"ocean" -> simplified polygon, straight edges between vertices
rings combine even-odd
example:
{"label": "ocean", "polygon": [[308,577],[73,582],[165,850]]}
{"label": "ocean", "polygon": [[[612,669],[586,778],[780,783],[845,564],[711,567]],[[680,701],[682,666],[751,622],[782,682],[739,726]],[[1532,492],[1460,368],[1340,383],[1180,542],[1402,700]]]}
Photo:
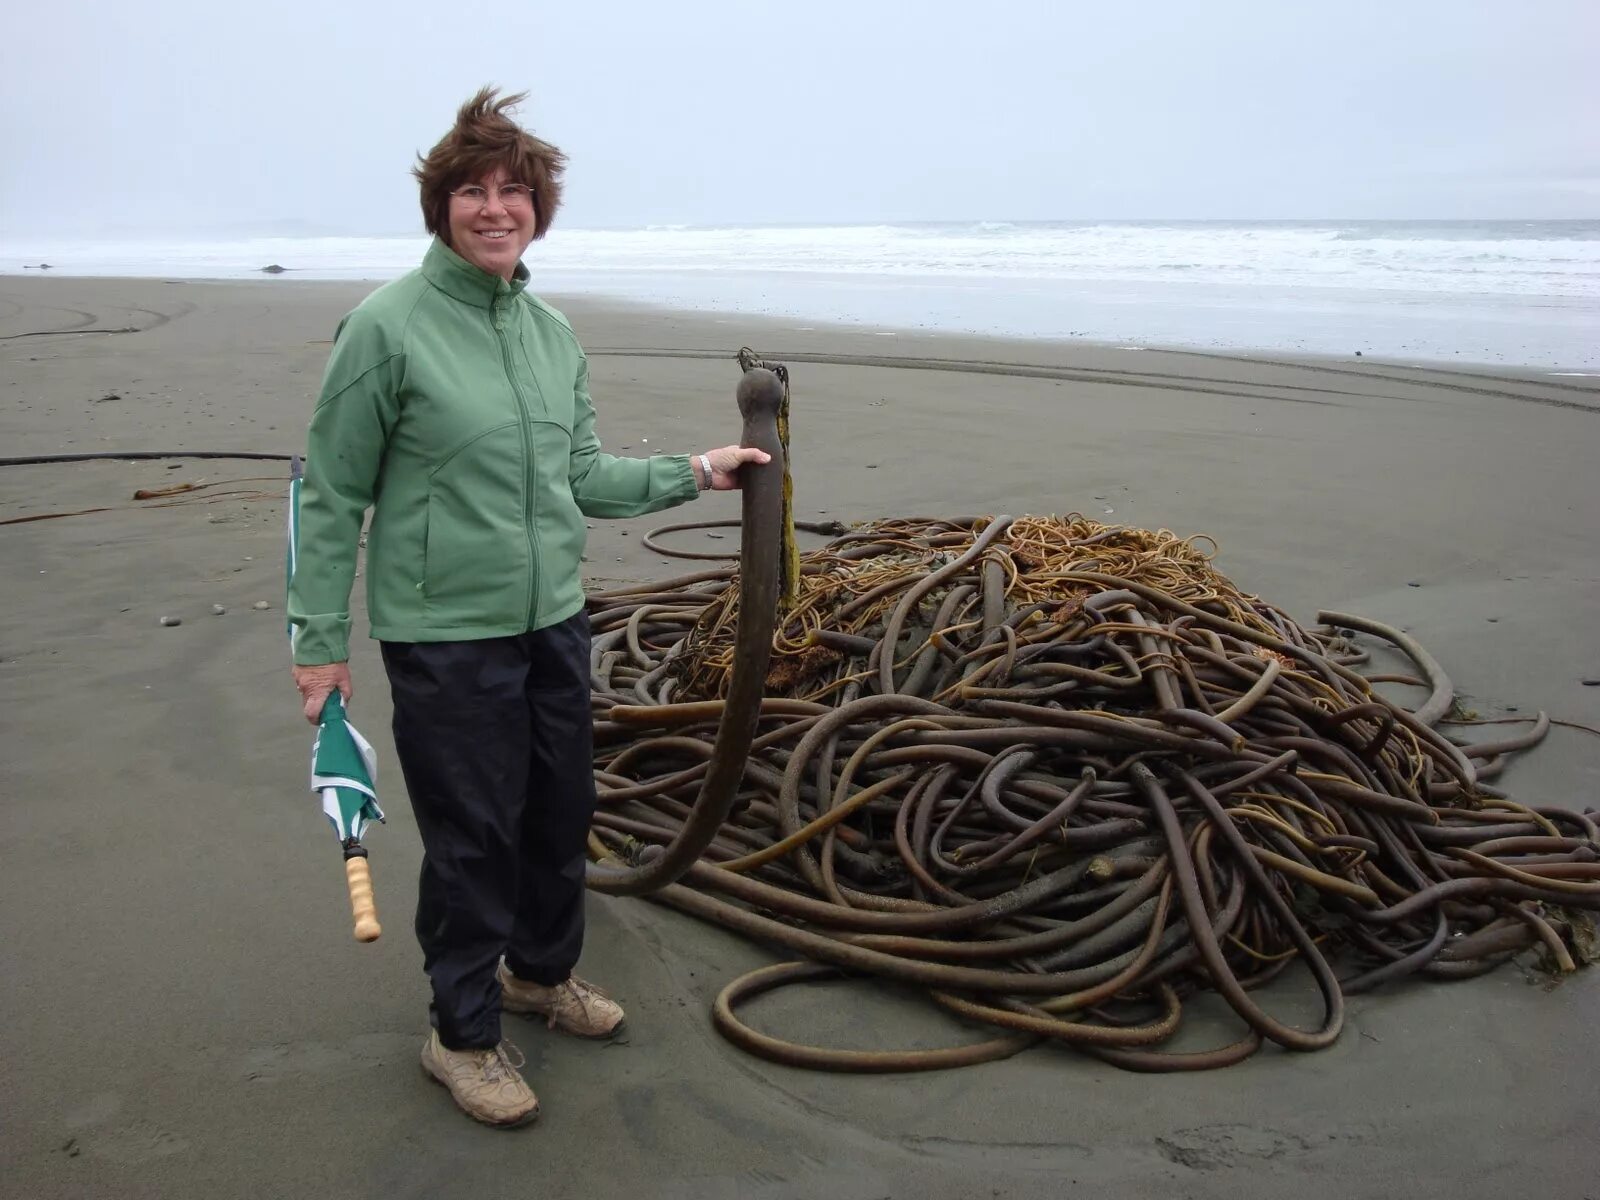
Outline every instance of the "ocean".
{"label": "ocean", "polygon": [[[708,311],[772,315],[802,322],[851,322],[883,327],[1225,350],[1280,351],[1503,365],[1586,372],[1600,366],[1600,221],[1172,221],[974,222],[797,226],[657,226],[633,229],[557,228],[525,256],[541,294],[585,293]],[[45,261],[59,274],[211,278],[256,278],[269,263],[288,269],[280,278],[386,280],[414,267],[427,243],[424,237],[266,237],[213,240],[0,240],[0,273],[20,273]]]}

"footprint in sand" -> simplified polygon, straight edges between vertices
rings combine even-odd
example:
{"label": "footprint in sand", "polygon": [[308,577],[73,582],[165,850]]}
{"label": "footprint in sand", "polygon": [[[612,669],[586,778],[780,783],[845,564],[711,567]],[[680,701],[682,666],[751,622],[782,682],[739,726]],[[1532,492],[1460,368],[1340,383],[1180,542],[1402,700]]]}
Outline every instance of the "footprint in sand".
{"label": "footprint in sand", "polygon": [[1219,1124],[1181,1130],[1155,1139],[1162,1154],[1174,1163],[1198,1170],[1209,1170],[1236,1166],[1247,1161],[1265,1161],[1301,1155],[1313,1147],[1306,1139],[1292,1133],[1238,1124]]}
{"label": "footprint in sand", "polygon": [[121,1097],[112,1093],[103,1093],[94,1097],[67,1119],[66,1124],[72,1135],[65,1140],[62,1149],[69,1157],[85,1153],[104,1160],[125,1165],[137,1164],[181,1153],[189,1149],[191,1144],[184,1138],[142,1117],[124,1115]]}
{"label": "footprint in sand", "polygon": [[280,1043],[254,1048],[247,1052],[239,1068],[245,1081],[268,1084],[303,1077],[328,1077],[345,1074],[354,1069],[380,1067],[386,1063],[411,1056],[420,1042],[420,1035],[375,1032],[358,1035],[339,1043],[309,1041]]}

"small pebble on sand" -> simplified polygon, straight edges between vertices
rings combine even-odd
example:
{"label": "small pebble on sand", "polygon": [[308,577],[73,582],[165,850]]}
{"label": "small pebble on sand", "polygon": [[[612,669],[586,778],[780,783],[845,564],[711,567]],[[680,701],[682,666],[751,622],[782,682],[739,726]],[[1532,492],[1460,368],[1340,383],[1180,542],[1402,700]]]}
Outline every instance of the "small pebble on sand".
{"label": "small pebble on sand", "polygon": [[271,608],[271,604],[267,601],[261,600],[254,603],[253,608],[257,610],[267,610]]}
{"label": "small pebble on sand", "polygon": [[159,618],[159,625],[166,627],[171,627],[181,625],[181,618],[174,616],[163,616]]}
{"label": "small pebble on sand", "polygon": [[227,610],[222,604],[213,604],[211,608],[212,615],[225,615]]}

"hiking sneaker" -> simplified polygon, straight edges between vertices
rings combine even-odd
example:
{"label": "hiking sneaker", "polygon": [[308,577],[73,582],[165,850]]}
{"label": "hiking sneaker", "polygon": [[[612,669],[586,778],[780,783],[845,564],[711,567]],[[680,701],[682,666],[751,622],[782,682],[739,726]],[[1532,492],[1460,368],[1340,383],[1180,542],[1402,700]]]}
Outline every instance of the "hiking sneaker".
{"label": "hiking sneaker", "polygon": [[502,1009],[507,1012],[545,1016],[549,1027],[585,1038],[606,1038],[616,1033],[624,1020],[624,1009],[599,988],[573,975],[561,983],[548,987],[519,979],[512,974],[502,959],[497,973],[502,987]]}
{"label": "hiking sneaker", "polygon": [[469,1050],[452,1050],[443,1046],[435,1029],[422,1049],[421,1064],[430,1076],[446,1087],[459,1107],[474,1119],[489,1125],[507,1127],[522,1124],[537,1117],[539,1109],[538,1099],[517,1071],[526,1062],[518,1051],[515,1064],[510,1060],[507,1041],[491,1049]]}

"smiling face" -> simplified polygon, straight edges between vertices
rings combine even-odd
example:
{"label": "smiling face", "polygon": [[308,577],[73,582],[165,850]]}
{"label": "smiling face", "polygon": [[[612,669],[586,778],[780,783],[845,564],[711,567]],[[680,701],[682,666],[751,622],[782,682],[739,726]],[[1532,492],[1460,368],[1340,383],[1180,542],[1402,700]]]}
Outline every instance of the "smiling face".
{"label": "smiling face", "polygon": [[[536,208],[527,192],[520,203],[506,203],[501,190],[504,186],[521,183],[501,167],[476,180],[463,180],[450,198],[448,213],[448,244],[462,258],[488,273],[510,280],[519,261],[534,237],[536,222]],[[463,189],[481,188],[486,194],[482,200],[459,194]]]}

